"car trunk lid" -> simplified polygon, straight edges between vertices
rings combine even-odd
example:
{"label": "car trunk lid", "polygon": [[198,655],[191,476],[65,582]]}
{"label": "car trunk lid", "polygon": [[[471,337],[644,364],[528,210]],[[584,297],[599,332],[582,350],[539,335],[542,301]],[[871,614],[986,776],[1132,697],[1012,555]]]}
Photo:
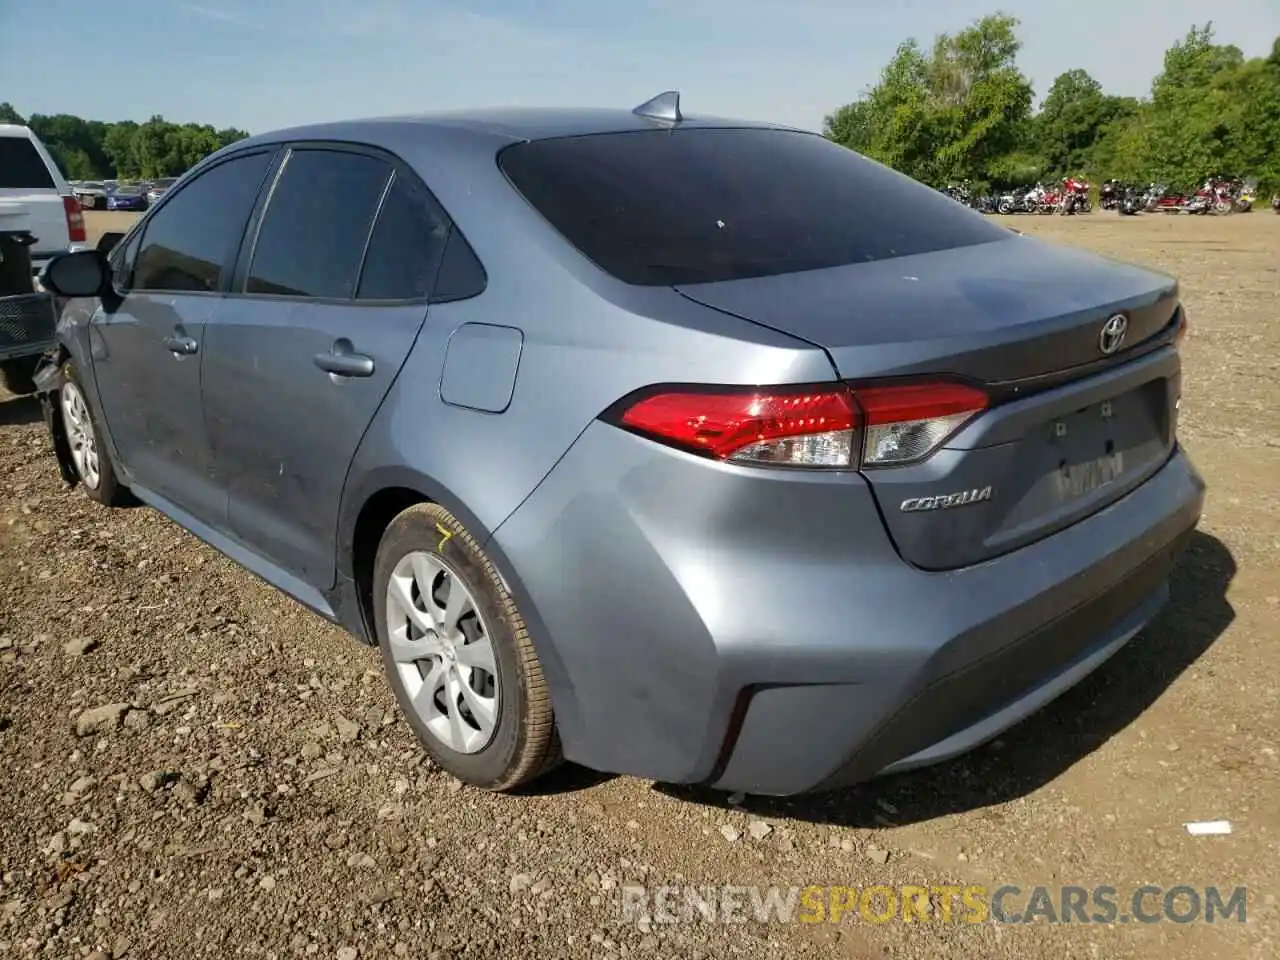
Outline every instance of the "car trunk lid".
{"label": "car trunk lid", "polygon": [[[1106,507],[1152,474],[1172,451],[1181,374],[1176,351],[1167,346],[1180,319],[1177,282],[1162,275],[1015,235],[1006,241],[817,271],[681,287],[680,292],[700,303],[803,338],[827,350],[840,376],[855,385],[887,378],[962,378],[983,384],[993,403],[922,463],[864,469],[892,538],[905,560],[925,569],[950,570],[986,560],[1046,536]],[[1116,315],[1124,316],[1125,335],[1114,352],[1104,352],[1104,325]]]}

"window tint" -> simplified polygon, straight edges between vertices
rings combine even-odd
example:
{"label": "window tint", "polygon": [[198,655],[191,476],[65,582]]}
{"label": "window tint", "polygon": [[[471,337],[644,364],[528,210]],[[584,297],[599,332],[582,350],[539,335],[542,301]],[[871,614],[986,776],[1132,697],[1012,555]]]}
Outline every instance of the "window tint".
{"label": "window tint", "polygon": [[695,128],[558,138],[519,144],[502,151],[500,165],[514,185],[578,251],[615,276],[634,285],[670,285],[738,279],[871,261],[1006,239],[1009,233],[937,192],[817,135],[776,130]]}
{"label": "window tint", "polygon": [[31,141],[25,137],[0,136],[0,189],[46,189],[56,187],[53,179],[43,159]]}
{"label": "window tint", "polygon": [[299,150],[292,152],[273,191],[259,231],[246,290],[251,293],[347,299],[353,297],[362,257],[375,213],[391,172],[390,165],[366,155],[339,151]]}
{"label": "window tint", "polygon": [[170,197],[145,225],[143,237],[134,263],[132,289],[192,292],[217,291],[238,245],[271,157],[268,151],[229,160],[206,171]]}
{"label": "window tint", "polygon": [[109,259],[112,269],[113,284],[116,289],[122,291],[130,289],[133,285],[132,279],[140,238],[140,233],[136,233],[125,242],[121,244],[110,254]]}
{"label": "window tint", "polygon": [[450,233],[432,295],[433,300],[442,301],[460,300],[476,296],[484,290],[487,283],[487,276],[481,263],[467,240],[455,226]]}
{"label": "window tint", "polygon": [[361,273],[357,298],[362,299],[409,299],[426,298],[431,292],[449,233],[449,222],[425,194],[397,174],[383,203],[370,238]]}

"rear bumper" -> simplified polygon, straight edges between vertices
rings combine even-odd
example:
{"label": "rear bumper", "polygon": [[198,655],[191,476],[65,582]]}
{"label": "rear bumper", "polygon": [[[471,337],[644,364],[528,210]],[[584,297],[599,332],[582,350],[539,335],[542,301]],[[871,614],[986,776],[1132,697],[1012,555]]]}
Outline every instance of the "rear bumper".
{"label": "rear bumper", "polygon": [[594,423],[526,503],[495,532],[492,545],[524,611],[547,674],[567,757],[593,768],[761,794],[791,794],[837,786],[962,753],[1020,720],[1081,679],[1139,631],[1167,597],[1166,576],[1201,512],[1204,484],[1180,450],[1148,481],[1104,510],[1046,539],[967,569],[933,574],[909,567],[895,554],[863,478],[738,468],[709,463]]}

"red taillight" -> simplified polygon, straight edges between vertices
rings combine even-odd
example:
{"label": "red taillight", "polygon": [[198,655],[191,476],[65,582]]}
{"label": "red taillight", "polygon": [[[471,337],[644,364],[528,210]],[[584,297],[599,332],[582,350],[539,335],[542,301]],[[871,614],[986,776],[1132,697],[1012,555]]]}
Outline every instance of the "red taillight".
{"label": "red taillight", "polygon": [[78,199],[73,196],[63,196],[63,202],[70,243],[82,243],[87,241],[86,229],[82,209]]}
{"label": "red taillight", "polygon": [[626,409],[621,418],[623,425],[658,439],[720,459],[767,464],[824,467],[846,467],[850,466],[857,415],[850,391],[841,385],[799,388],[745,389],[720,392],[674,391],[649,395]]}
{"label": "red taillight", "polygon": [[985,393],[975,388],[953,383],[917,383],[913,384],[852,388],[839,384],[798,387],[702,389],[675,388],[647,394],[629,406],[617,418],[624,427],[666,443],[723,460],[764,465],[839,468],[898,465],[917,461],[927,456],[989,402]]}

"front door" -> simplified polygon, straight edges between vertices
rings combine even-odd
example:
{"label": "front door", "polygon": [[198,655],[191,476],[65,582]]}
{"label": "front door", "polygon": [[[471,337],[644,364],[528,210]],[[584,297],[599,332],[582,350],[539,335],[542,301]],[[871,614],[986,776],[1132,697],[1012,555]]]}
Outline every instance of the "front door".
{"label": "front door", "polygon": [[115,283],[120,300],[109,299],[97,310],[91,325],[92,362],[103,414],[128,482],[144,497],[152,492],[216,528],[225,522],[226,487],[218,481],[210,461],[210,444],[202,410],[201,365],[207,322],[218,309],[249,215],[274,152],[266,151],[242,155],[208,169],[178,191],[143,224],[140,237],[130,240],[115,265]]}
{"label": "front door", "polygon": [[242,265],[243,292],[229,298],[208,330],[204,372],[206,414],[214,455],[229,484],[228,519],[230,533],[266,559],[319,590],[334,584],[337,516],[347,470],[362,437],[407,356],[427,315],[427,300],[448,231],[447,221],[431,214],[411,182],[389,159],[359,150],[295,147],[284,160],[252,245],[252,260]]}

